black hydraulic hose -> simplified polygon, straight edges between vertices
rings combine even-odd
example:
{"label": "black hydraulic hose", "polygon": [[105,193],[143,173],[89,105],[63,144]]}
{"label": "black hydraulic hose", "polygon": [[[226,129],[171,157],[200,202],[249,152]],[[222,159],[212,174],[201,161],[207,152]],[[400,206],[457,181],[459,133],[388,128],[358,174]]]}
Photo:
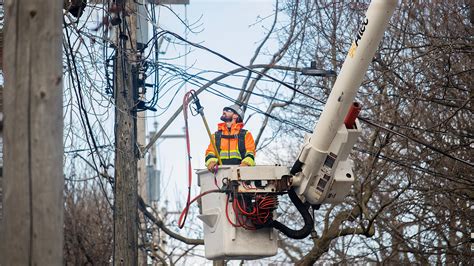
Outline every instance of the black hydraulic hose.
{"label": "black hydraulic hose", "polygon": [[314,225],[313,219],[310,214],[307,207],[304,204],[299,198],[293,188],[292,188],[287,192],[291,200],[304,219],[304,226],[298,230],[294,230],[289,228],[281,223],[277,221],[273,221],[268,225],[278,230],[287,236],[294,239],[303,239],[310,235]]}

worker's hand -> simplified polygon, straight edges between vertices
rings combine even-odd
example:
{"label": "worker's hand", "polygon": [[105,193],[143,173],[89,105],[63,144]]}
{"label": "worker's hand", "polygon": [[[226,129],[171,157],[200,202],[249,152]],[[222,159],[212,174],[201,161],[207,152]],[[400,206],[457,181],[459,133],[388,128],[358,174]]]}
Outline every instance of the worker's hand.
{"label": "worker's hand", "polygon": [[242,166],[249,166],[251,165],[245,162],[243,162],[239,165]]}
{"label": "worker's hand", "polygon": [[213,173],[215,172],[215,168],[217,164],[216,162],[210,162],[207,167],[209,171]]}

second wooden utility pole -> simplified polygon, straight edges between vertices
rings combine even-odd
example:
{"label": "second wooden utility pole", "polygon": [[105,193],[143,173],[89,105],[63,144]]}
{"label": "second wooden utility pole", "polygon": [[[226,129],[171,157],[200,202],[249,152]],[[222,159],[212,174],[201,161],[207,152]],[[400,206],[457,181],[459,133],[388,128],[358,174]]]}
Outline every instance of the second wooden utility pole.
{"label": "second wooden utility pole", "polygon": [[135,34],[136,30],[136,5],[134,1],[130,0],[117,1],[120,19],[120,24],[116,26],[118,39],[117,43],[114,73],[115,86],[114,87],[114,95],[116,100],[115,119],[115,140],[116,144],[115,155],[115,177],[114,192],[115,196],[114,209],[114,246],[113,253],[114,265],[137,265],[138,261],[138,193],[137,164],[138,151],[136,143],[136,93],[132,74],[133,68],[131,62],[135,62],[136,48]]}
{"label": "second wooden utility pole", "polygon": [[62,50],[61,46],[62,36],[62,3],[58,1],[42,1],[38,0],[22,1],[9,0],[4,3],[6,14],[4,61],[5,76],[4,103],[4,175],[3,179],[4,197],[4,218],[0,225],[0,265],[63,265],[63,189],[64,185],[63,166]]}

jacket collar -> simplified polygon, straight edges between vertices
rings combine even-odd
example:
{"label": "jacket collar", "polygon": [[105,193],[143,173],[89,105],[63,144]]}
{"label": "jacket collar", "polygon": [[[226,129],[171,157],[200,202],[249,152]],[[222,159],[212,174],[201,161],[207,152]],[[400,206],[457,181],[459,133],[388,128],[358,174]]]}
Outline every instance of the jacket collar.
{"label": "jacket collar", "polygon": [[[242,123],[233,123],[231,127],[231,132],[228,133],[238,132],[243,128],[244,124]],[[223,122],[218,124],[218,130],[223,132],[224,133],[228,132],[227,126],[225,122]]]}

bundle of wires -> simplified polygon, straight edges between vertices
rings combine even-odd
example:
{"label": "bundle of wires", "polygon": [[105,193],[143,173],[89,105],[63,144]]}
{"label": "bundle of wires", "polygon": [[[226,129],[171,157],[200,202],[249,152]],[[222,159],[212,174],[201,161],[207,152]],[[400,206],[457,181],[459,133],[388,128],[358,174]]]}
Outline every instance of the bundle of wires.
{"label": "bundle of wires", "polygon": [[[241,193],[233,192],[232,199],[228,193],[226,203],[226,216],[229,223],[235,227],[241,227],[250,230],[255,230],[264,226],[273,221],[273,211],[278,207],[278,200],[276,195],[270,194],[254,193],[256,194]],[[232,200],[232,209],[235,215],[235,221],[232,220],[229,214],[229,204]]]}

